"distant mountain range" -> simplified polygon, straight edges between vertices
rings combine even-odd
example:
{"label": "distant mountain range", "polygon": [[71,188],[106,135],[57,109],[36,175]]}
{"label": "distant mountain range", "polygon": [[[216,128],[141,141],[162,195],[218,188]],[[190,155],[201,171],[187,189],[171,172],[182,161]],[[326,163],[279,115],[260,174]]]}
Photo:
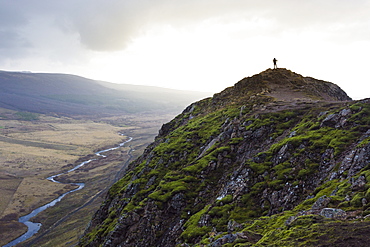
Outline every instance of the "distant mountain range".
{"label": "distant mountain range", "polygon": [[179,112],[187,105],[194,101],[205,97],[209,94],[203,92],[183,91],[156,87],[119,84],[93,80],[75,75],[63,74],[12,72],[0,71],[0,107],[13,110],[33,112],[47,114],[76,115],[105,115],[154,111]]}

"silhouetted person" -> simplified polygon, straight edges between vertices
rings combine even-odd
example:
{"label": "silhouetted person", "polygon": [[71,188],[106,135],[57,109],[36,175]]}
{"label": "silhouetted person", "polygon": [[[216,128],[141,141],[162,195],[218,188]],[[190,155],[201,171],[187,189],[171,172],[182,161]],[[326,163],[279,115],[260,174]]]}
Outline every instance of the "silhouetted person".
{"label": "silhouetted person", "polygon": [[274,65],[274,69],[277,69],[277,59],[275,57],[273,60]]}

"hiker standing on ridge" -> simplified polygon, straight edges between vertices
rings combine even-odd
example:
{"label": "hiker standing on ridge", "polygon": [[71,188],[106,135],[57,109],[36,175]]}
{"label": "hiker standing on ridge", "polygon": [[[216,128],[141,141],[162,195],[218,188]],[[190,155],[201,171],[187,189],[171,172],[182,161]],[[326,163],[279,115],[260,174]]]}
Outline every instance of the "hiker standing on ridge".
{"label": "hiker standing on ridge", "polygon": [[277,69],[277,59],[275,57],[273,60],[274,65],[274,69]]}

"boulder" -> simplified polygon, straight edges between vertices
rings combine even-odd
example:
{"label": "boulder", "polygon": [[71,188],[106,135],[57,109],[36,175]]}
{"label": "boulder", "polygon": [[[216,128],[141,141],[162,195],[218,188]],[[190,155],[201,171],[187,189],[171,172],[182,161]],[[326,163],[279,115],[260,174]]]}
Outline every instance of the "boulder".
{"label": "boulder", "polygon": [[338,219],[342,218],[346,216],[346,212],[340,209],[330,208],[325,208],[321,210],[320,215],[327,218],[334,219]]}
{"label": "boulder", "polygon": [[312,209],[312,211],[316,211],[321,210],[327,206],[331,200],[331,198],[326,196],[326,195],[323,196],[317,199],[317,201],[313,204]]}

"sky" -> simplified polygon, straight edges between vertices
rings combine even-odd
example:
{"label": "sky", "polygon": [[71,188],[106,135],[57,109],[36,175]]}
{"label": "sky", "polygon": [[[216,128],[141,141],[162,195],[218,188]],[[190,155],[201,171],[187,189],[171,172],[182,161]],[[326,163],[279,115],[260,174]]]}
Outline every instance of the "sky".
{"label": "sky", "polygon": [[61,1],[39,0],[0,0],[0,70],[74,74],[93,79],[118,83],[147,85],[186,90],[201,91],[215,93],[233,85],[244,77],[248,77],[273,67],[272,58],[277,57],[278,67],[286,68],[304,76],[332,82],[340,86],[353,99],[370,98],[370,0],[191,0],[65,0]]}

